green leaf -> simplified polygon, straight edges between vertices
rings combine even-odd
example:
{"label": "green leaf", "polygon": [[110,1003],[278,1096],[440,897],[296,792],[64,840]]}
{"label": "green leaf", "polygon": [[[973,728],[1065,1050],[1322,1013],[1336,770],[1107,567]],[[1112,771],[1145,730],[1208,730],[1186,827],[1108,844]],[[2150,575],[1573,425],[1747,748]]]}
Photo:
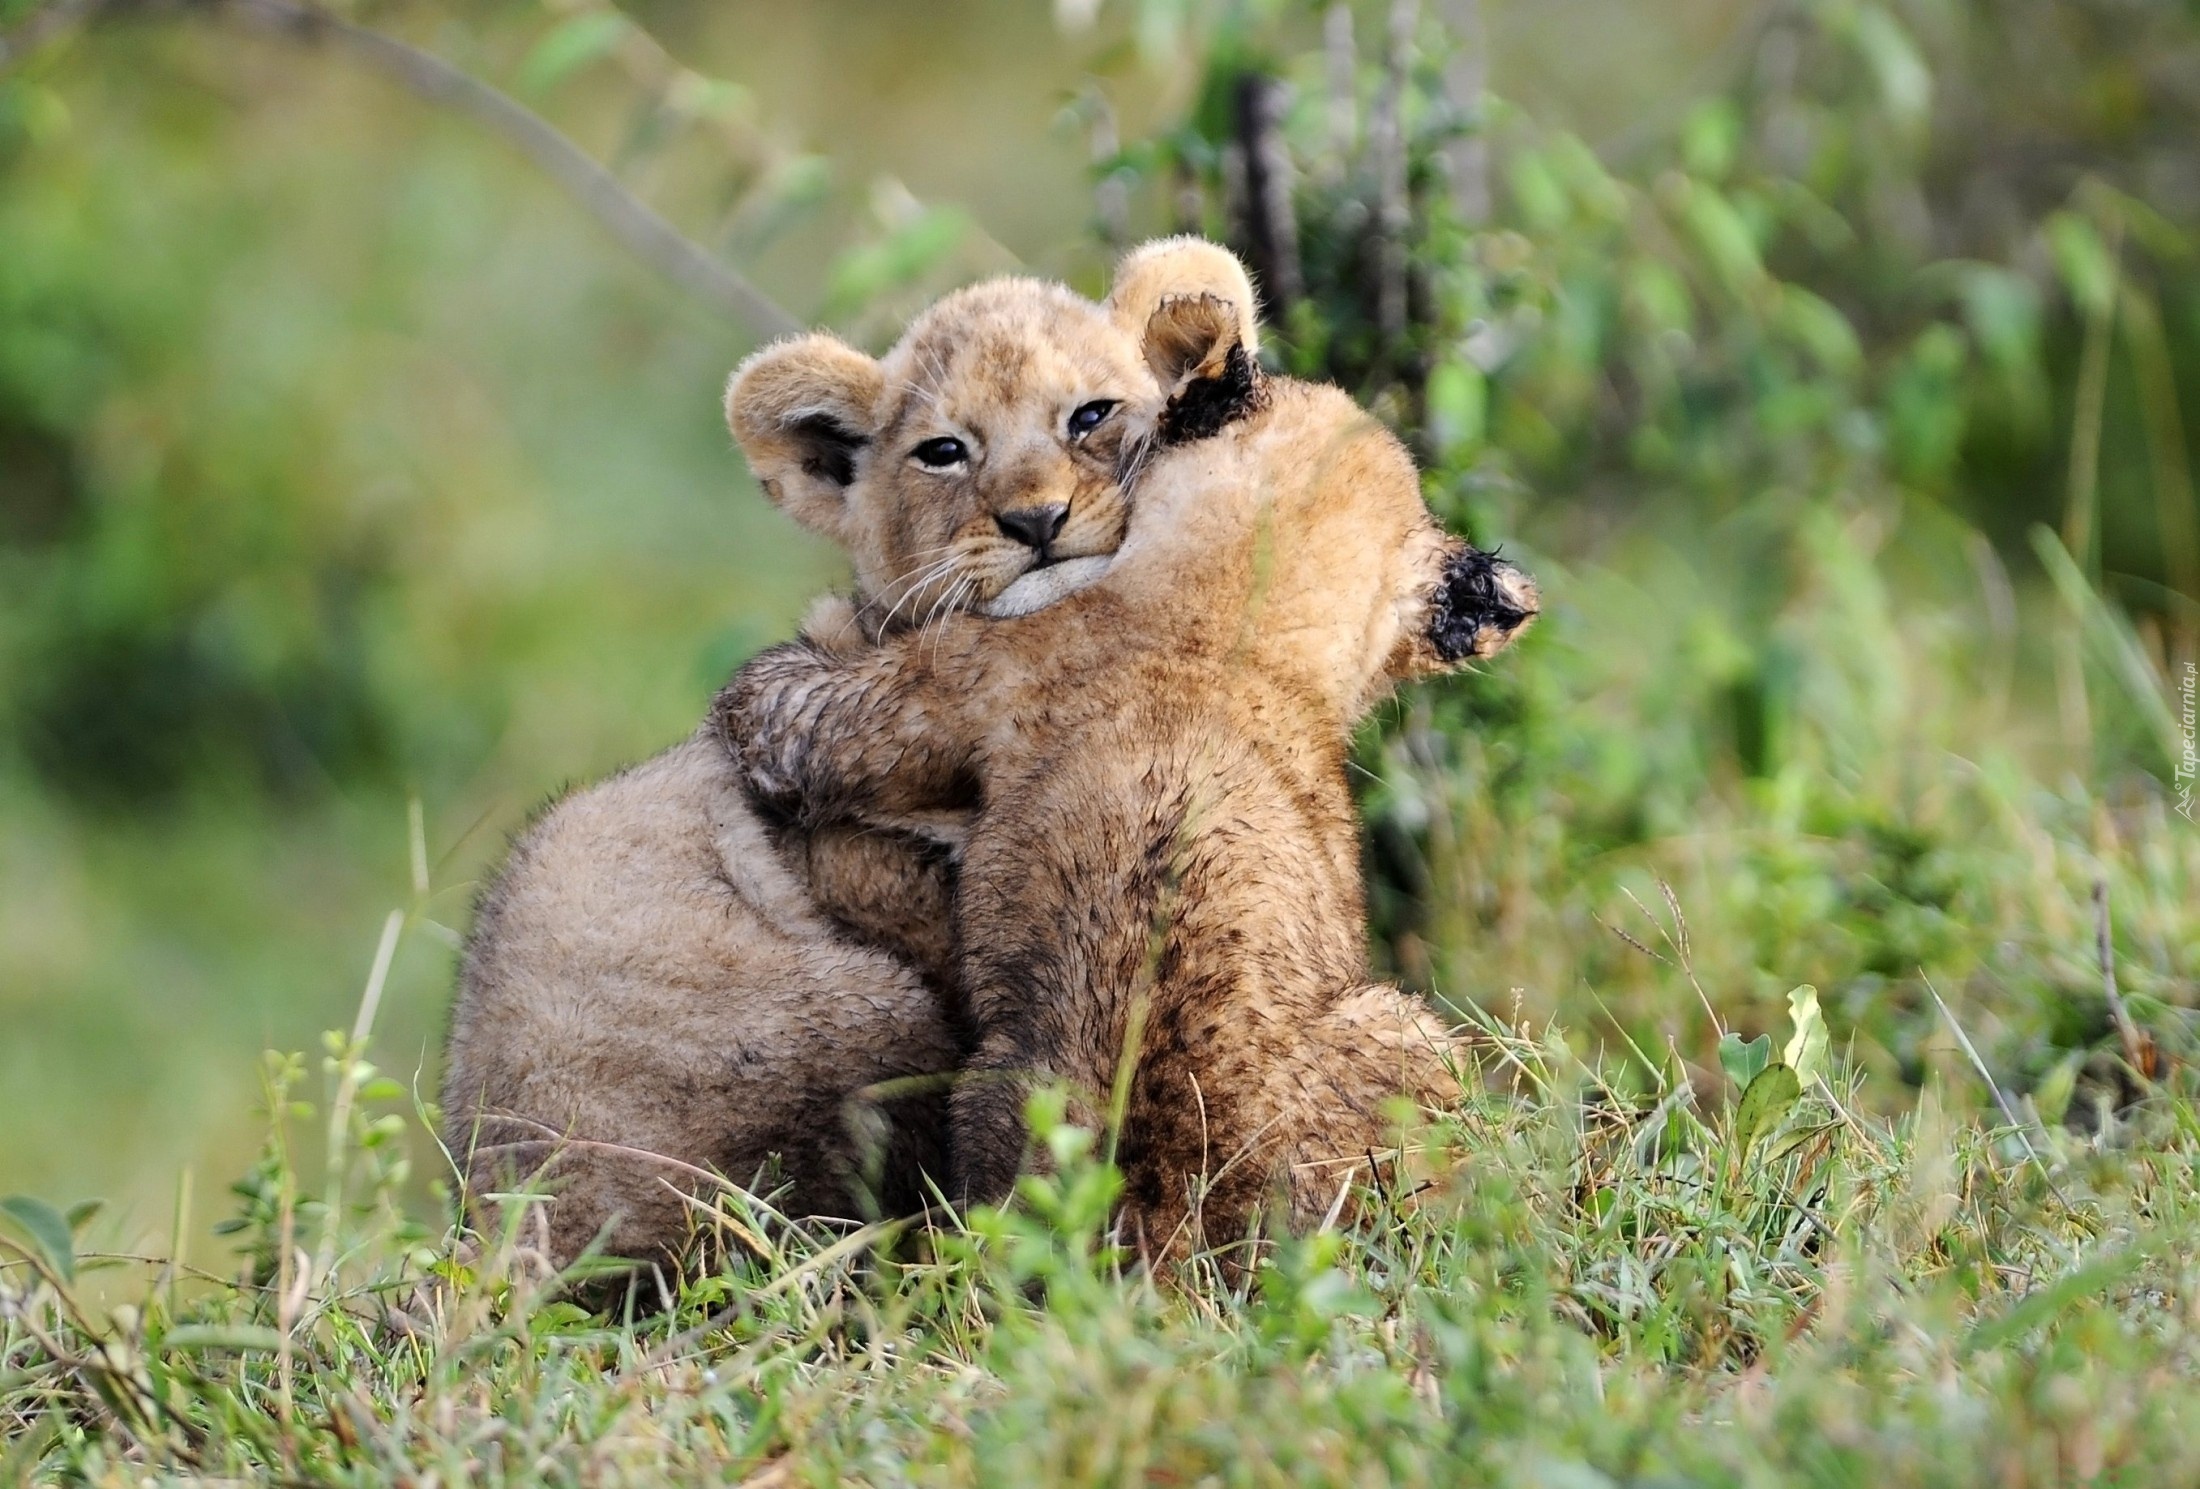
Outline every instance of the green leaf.
{"label": "green leaf", "polygon": [[523,91],[538,93],[546,91],[564,79],[604,56],[626,35],[631,22],[612,9],[575,14],[550,30],[533,48],[518,69],[518,83]]}
{"label": "green leaf", "polygon": [[80,1230],[104,1208],[105,1200],[95,1198],[83,1201],[69,1208],[65,1215],[65,1219],[72,1234]]}
{"label": "green leaf", "polygon": [[1864,354],[1860,341],[1846,317],[1827,301],[1795,285],[1782,286],[1777,312],[1782,328],[1828,372],[1843,376],[1852,375],[1863,368]]}
{"label": "green leaf", "polygon": [[1630,305],[1650,331],[1693,330],[1693,303],[1684,279],[1668,265],[1653,259],[1642,259],[1630,266],[1625,277]]}
{"label": "green leaf", "polygon": [[1914,129],[1926,124],[1932,96],[1932,73],[1907,31],[1895,17],[1882,7],[1873,5],[1864,7],[1855,17],[1855,41],[1872,73],[1890,114],[1899,125]]}
{"label": "green leaf", "polygon": [[1680,217],[1721,283],[1737,295],[1754,288],[1765,276],[1757,242],[1746,218],[1726,196],[1704,183],[1695,182],[1681,196]]}
{"label": "green leaf", "polygon": [[2019,273],[1991,264],[1966,264],[1959,270],[1958,289],[1965,320],[1986,355],[2005,371],[2031,372],[2037,365],[2040,348],[2042,314],[2039,289]]}
{"label": "green leaf", "polygon": [[1741,114],[1730,99],[1713,99],[1697,105],[1683,127],[1681,141],[1682,162],[1693,176],[1709,181],[1718,181],[1733,169],[1742,130]]}
{"label": "green leaf", "polygon": [[1743,1041],[1739,1035],[1730,1032],[1722,1036],[1719,1047],[1719,1058],[1722,1068],[1737,1086],[1746,1090],[1771,1061],[1771,1038],[1765,1034],[1752,1041]]}
{"label": "green leaf", "polygon": [[2088,639],[2115,671],[2146,722],[2154,728],[2166,764],[2174,765],[2181,757],[2183,737],[2179,719],[2172,713],[2169,695],[2126,616],[2102,597],[2072,559],[2054,530],[2036,524],[2031,533],[2034,548],[2062,598],[2084,625]]}
{"label": "green leaf", "polygon": [[2073,1052],[2050,1069],[2031,1093],[2034,1107],[2042,1124],[2051,1127],[2063,1121],[2075,1091],[2076,1079],[2082,1060],[2082,1055]]}
{"label": "green leaf", "polygon": [[1507,164],[1506,182],[1523,217],[1530,227],[1545,233],[1555,232],[1564,225],[1569,214],[1569,202],[1563,185],[1544,157],[1531,150],[1523,150]]}
{"label": "green leaf", "polygon": [[1438,447],[1445,450],[1478,445],[1483,440],[1486,424],[1487,388],[1480,370],[1460,359],[1446,359],[1435,367],[1427,380],[1425,396],[1430,434]]}
{"label": "green leaf", "polygon": [[955,208],[936,207],[923,210],[879,242],[860,246],[842,255],[829,274],[824,319],[833,319],[859,309],[880,295],[913,282],[938,265],[961,242],[973,223],[967,214]]}
{"label": "green leaf", "polygon": [[2044,227],[2049,247],[2059,272],[2077,305],[2089,315],[2106,314],[2113,302],[2118,271],[2114,259],[2091,221],[2065,210],[2050,217]]}
{"label": "green leaf", "polygon": [[1803,984],[1791,990],[1788,996],[1794,1032],[1783,1051],[1783,1062],[1793,1069],[1801,1082],[1807,1083],[1816,1077],[1824,1067],[1830,1047],[1829,1034],[1819,1006],[1817,990],[1813,985]]}
{"label": "green leaf", "polygon": [[75,1273],[72,1231],[66,1218],[41,1201],[26,1196],[11,1195],[0,1199],[0,1214],[12,1222],[12,1226],[31,1246],[35,1254],[64,1282],[73,1282]]}
{"label": "green leaf", "polygon": [[1775,1129],[1800,1098],[1801,1084],[1794,1069],[1778,1063],[1766,1067],[1749,1084],[1736,1108],[1734,1120],[1734,1138],[1740,1155],[1745,1158],[1758,1138]]}

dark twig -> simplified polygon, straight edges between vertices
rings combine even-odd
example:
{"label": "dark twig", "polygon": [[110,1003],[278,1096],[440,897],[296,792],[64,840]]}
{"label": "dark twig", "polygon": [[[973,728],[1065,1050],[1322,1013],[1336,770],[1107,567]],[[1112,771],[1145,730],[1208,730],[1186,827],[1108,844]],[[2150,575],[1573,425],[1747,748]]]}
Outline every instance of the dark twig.
{"label": "dark twig", "polygon": [[1418,21],[1418,0],[1394,0],[1389,12],[1383,83],[1371,118],[1369,143],[1377,178],[1377,294],[1376,317],[1388,357],[1394,357],[1407,325],[1408,232],[1411,227],[1403,121],[1403,101],[1411,45]]}
{"label": "dark twig", "polygon": [[1476,227],[1486,221],[1490,210],[1488,141],[1486,136],[1487,38],[1481,0],[1450,0],[1446,7],[1454,44],[1444,72],[1444,90],[1453,109],[1457,111],[1466,130],[1448,145],[1445,158],[1455,207],[1462,221]]}
{"label": "dark twig", "polygon": [[2107,884],[2105,878],[2096,877],[2093,884],[2097,958],[2105,996],[2122,1044],[2127,1062],[2134,1076],[2143,1082],[2149,1079],[2150,1061],[2146,1060],[2144,1039],[2120,994],[2115,971]]}
{"label": "dark twig", "polygon": [[525,105],[429,52],[293,0],[229,0],[229,9],[261,27],[306,43],[330,43],[369,63],[425,99],[454,109],[501,136],[563,187],[630,251],[694,296],[767,338],[800,329],[798,321],[741,275],[688,239],[652,208],[628,191],[611,173]]}
{"label": "dark twig", "polygon": [[1089,127],[1089,153],[1097,175],[1093,190],[1096,223],[1104,240],[1115,249],[1128,244],[1130,237],[1130,206],[1128,182],[1115,164],[1122,150],[1116,113],[1106,96],[1094,90]]}
{"label": "dark twig", "polygon": [[1986,1086],[1989,1093],[2050,1191],[2066,1211],[2073,1208],[2055,1183],[2045,1160],[2031,1141],[2027,1124],[1995,1080],[1989,1068],[1950,1008],[1921,967],[1919,975],[1968,1059]]}
{"label": "dark twig", "polygon": [[1237,96],[1239,136],[1244,164],[1244,209],[1250,255],[1269,315],[1279,318],[1304,295],[1293,194],[1295,170],[1281,127],[1288,97],[1284,82],[1254,70],[1240,78]]}

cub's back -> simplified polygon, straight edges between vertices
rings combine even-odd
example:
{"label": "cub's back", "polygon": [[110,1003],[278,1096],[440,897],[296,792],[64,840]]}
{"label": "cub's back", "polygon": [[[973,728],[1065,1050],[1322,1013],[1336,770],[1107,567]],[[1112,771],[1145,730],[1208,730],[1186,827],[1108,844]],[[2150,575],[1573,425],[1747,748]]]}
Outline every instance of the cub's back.
{"label": "cub's back", "polygon": [[[774,1152],[802,1183],[786,1201],[812,1211],[851,1213],[856,1207],[841,1179],[854,1166],[844,1105],[866,1084],[951,1069],[957,1049],[935,998],[912,970],[837,933],[816,911],[743,798],[722,745],[700,736],[558,803],[518,840],[503,871],[483,895],[461,976],[444,1086],[447,1139],[477,1192],[498,1189],[572,1138],[550,1176],[557,1191],[555,1254],[566,1260],[618,1214],[633,1216],[632,1233],[657,1238],[682,1232],[678,1202],[659,1177],[695,1184],[689,1165],[747,1184]],[[648,1153],[673,1161],[653,1172]]]}

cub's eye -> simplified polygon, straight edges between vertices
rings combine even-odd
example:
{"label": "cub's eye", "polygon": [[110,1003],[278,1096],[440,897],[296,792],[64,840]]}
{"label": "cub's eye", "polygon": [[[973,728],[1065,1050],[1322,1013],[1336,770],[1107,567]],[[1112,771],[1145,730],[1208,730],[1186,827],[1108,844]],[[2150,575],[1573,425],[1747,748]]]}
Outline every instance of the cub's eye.
{"label": "cub's eye", "polygon": [[1079,438],[1091,432],[1106,420],[1118,406],[1118,400],[1102,399],[1085,403],[1073,411],[1068,420],[1068,432],[1072,438]]}
{"label": "cub's eye", "polygon": [[919,463],[929,468],[942,469],[967,462],[968,452],[963,442],[953,437],[940,437],[925,441],[914,447],[911,454]]}

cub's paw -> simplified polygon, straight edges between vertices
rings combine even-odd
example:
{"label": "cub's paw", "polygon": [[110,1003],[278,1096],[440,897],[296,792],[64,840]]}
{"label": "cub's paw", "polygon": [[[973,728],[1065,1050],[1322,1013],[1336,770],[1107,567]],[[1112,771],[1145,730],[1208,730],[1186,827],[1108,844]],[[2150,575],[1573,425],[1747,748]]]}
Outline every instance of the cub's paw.
{"label": "cub's paw", "polygon": [[1531,576],[1496,555],[1462,544],[1447,561],[1430,610],[1428,638],[1437,655],[1448,664],[1493,655],[1511,643],[1539,613],[1539,592]]}

